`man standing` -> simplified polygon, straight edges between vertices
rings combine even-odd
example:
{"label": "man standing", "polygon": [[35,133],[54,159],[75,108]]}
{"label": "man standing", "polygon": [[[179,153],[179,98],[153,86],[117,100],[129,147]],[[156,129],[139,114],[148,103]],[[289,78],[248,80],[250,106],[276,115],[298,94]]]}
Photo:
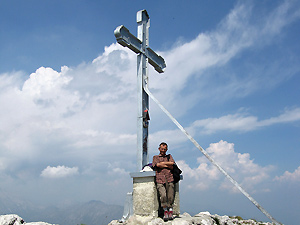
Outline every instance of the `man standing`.
{"label": "man standing", "polygon": [[166,143],[162,142],[159,146],[160,155],[155,155],[153,158],[152,166],[153,166],[156,172],[156,178],[157,188],[159,195],[162,208],[163,206],[164,214],[164,218],[163,216],[164,221],[171,220],[173,219],[173,214],[174,192],[174,180],[173,175],[171,171],[175,162],[171,154],[166,155],[167,149],[168,151],[168,146]]}

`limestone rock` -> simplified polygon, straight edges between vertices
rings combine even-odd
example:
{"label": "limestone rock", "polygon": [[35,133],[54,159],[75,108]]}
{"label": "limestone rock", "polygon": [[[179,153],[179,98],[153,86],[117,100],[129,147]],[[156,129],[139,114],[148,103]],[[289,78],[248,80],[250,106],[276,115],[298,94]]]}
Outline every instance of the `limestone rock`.
{"label": "limestone rock", "polygon": [[119,222],[115,220],[108,224],[111,225],[272,225],[272,223],[257,222],[253,220],[243,220],[236,218],[231,218],[228,216],[211,215],[209,212],[201,212],[192,217],[189,213],[184,213],[173,220],[165,222],[160,218],[154,218],[150,216],[140,216],[134,215],[131,217],[126,221],[122,223]]}
{"label": "limestone rock", "polygon": [[202,212],[200,213],[195,215],[194,218],[194,224],[200,224],[207,225],[214,224],[215,221],[214,220],[209,212]]}
{"label": "limestone rock", "polygon": [[[257,222],[254,220],[248,219],[250,220],[242,220],[241,218],[235,217],[232,218],[228,216],[211,215],[209,212],[201,212],[193,216],[187,213],[183,213],[183,214],[174,218],[174,220],[169,221],[165,222],[160,218],[155,217],[151,216],[141,216],[135,215],[131,216],[128,220],[124,222],[120,222],[116,220],[111,221],[108,225],[272,225],[272,223],[266,222]],[[53,225],[48,223],[42,222],[34,222],[26,223],[20,216],[13,214],[8,215],[0,215],[0,225]]]}
{"label": "limestone rock", "polygon": [[0,218],[0,225],[20,225],[25,223],[25,222],[22,218],[17,215],[13,214],[9,214],[11,215],[1,215]]}
{"label": "limestone rock", "polygon": [[19,216],[14,214],[11,214],[7,215],[0,215],[0,225],[51,225],[51,224],[43,222],[33,222],[27,223]]}

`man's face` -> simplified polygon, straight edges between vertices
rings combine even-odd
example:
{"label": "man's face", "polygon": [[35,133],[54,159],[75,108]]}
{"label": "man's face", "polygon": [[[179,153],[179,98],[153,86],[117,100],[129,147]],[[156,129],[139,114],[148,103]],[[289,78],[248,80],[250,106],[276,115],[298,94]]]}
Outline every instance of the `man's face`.
{"label": "man's face", "polygon": [[166,145],[161,145],[159,148],[160,154],[164,156],[164,154],[165,156],[168,149]]}

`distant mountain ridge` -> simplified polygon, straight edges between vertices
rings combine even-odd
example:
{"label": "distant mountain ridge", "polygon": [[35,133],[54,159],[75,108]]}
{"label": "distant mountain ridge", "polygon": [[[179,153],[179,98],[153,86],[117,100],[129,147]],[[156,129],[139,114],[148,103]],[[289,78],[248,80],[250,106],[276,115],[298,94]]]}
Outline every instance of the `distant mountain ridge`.
{"label": "distant mountain ridge", "polygon": [[100,201],[93,201],[95,200],[89,202],[80,204],[76,204],[63,208],[54,207],[48,208],[41,210],[39,215],[31,215],[30,221],[45,221],[49,223],[55,224],[68,225],[85,224],[90,225],[107,225],[112,219],[121,219],[123,212],[123,207],[115,205],[109,205],[104,203]]}
{"label": "distant mountain ridge", "polygon": [[8,196],[0,192],[0,215],[11,214],[16,214],[23,218],[26,222],[41,221],[53,224],[70,225],[82,224],[93,225],[106,225],[113,220],[117,220],[122,218],[123,212],[123,206],[114,205],[110,205],[105,203],[101,201],[97,201],[93,200],[85,203],[68,204],[68,206],[57,206],[41,207],[33,204],[29,202],[25,202],[20,200],[11,198]]}
{"label": "distant mountain ridge", "polygon": [[[29,202],[25,202],[18,199],[14,199],[7,195],[3,195],[0,191],[0,218],[4,215],[10,214],[11,221],[8,223],[0,219],[0,225],[7,224],[13,225],[18,224],[23,224],[24,220],[29,225],[49,225],[53,224],[66,225],[79,225],[83,224],[90,225],[120,225],[125,224],[129,225],[144,224],[160,225],[165,223],[161,218],[144,217],[132,216],[129,220],[124,223],[119,223],[118,220],[122,218],[123,212],[123,207],[116,205],[110,205],[103,202],[94,200],[84,203],[76,203],[63,206],[40,207]],[[167,222],[166,224],[175,224],[179,225],[194,224],[212,225],[237,224],[246,225],[250,224],[255,225],[272,225],[272,223],[266,222],[259,222],[252,220],[242,220],[241,218],[235,217],[212,215],[208,212],[201,212],[195,216],[191,216],[187,213],[184,213],[172,221]],[[23,223],[17,223],[19,219]],[[44,221],[40,223],[35,221]]]}

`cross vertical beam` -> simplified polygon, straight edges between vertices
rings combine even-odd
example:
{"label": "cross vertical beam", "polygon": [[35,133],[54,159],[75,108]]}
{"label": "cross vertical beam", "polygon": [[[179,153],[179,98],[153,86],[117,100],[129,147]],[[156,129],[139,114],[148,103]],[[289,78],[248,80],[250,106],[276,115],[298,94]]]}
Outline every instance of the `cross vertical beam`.
{"label": "cross vertical beam", "polygon": [[118,43],[125,47],[127,47],[133,51],[138,54],[137,57],[137,95],[138,99],[137,120],[137,171],[140,171],[144,166],[148,164],[149,160],[148,153],[148,125],[150,118],[148,113],[149,111],[149,95],[143,90],[147,82],[148,84],[148,62],[154,67],[157,72],[163,73],[164,69],[166,66],[164,59],[153,51],[149,46],[149,33],[150,21],[149,16],[146,10],[142,10],[137,13],[137,23],[138,27],[137,32],[137,37],[131,34],[127,28],[122,25],[115,29],[114,34],[116,38]]}
{"label": "cross vertical beam", "polygon": [[[143,53],[139,53],[137,57],[137,100],[138,98],[137,117],[137,171],[140,171],[144,165],[148,164],[149,160],[148,151],[148,122],[146,119],[149,107],[149,98],[148,94],[144,90],[144,82],[148,82],[148,69],[146,57]],[[149,31],[150,23],[149,16],[146,10],[142,10],[137,13],[137,22],[138,26],[137,33],[137,37],[142,43],[142,50],[144,53],[149,44]]]}

